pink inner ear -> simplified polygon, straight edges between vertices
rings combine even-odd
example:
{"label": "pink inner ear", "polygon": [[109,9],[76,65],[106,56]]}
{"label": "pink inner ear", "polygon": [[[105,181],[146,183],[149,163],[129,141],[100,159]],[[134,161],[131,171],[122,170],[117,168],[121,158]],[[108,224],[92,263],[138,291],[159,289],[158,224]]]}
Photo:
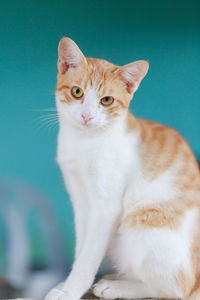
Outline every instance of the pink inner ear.
{"label": "pink inner ear", "polygon": [[127,92],[130,94],[132,94],[134,87],[134,83],[132,82],[127,82],[126,84]]}
{"label": "pink inner ear", "polygon": [[69,69],[69,65],[65,62],[61,62],[60,66],[60,70],[61,74],[65,74],[68,70]]}
{"label": "pink inner ear", "polygon": [[63,75],[64,74],[67,72],[70,67],[76,67],[76,65],[67,63],[66,61],[62,61],[61,57],[60,59],[59,57],[57,65],[58,67],[59,72]]}

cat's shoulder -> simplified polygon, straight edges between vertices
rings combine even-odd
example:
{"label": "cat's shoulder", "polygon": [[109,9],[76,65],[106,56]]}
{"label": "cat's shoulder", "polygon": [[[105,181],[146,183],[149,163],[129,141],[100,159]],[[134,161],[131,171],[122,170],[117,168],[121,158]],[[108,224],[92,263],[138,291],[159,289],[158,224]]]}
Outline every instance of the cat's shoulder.
{"label": "cat's shoulder", "polygon": [[162,137],[167,136],[172,138],[175,139],[181,143],[187,143],[183,136],[174,128],[160,123],[155,121],[139,118],[137,118],[138,127],[139,127],[141,134],[143,140],[145,140],[145,136],[147,138],[153,138],[158,139]]}
{"label": "cat's shoulder", "polygon": [[168,132],[169,134],[173,134],[177,136],[178,137],[183,138],[179,132],[175,129],[174,128],[160,123],[156,121],[144,119],[142,118],[137,118],[137,121],[139,125],[142,130],[149,129],[150,131],[161,132]]}
{"label": "cat's shoulder", "polygon": [[182,149],[186,149],[186,152],[191,153],[191,149],[188,143],[182,135],[175,129],[173,127],[167,126],[158,122],[150,120],[140,118],[136,118],[129,112],[127,120],[127,131],[129,132],[138,131],[140,136],[141,141],[145,144],[147,144],[153,146],[154,144],[159,142],[169,147],[171,145],[181,145]]}

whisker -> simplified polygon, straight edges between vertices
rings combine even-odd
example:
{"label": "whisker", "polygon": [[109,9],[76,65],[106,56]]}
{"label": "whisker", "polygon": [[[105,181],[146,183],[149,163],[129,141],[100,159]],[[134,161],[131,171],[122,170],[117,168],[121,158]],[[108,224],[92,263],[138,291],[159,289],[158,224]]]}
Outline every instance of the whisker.
{"label": "whisker", "polygon": [[37,132],[40,131],[40,133],[43,132],[47,131],[45,130],[53,129],[53,125],[55,130],[56,126],[57,128],[57,123],[51,124],[53,123],[49,123],[45,124],[40,124],[42,125],[37,128],[36,129]]}
{"label": "whisker", "polygon": [[57,120],[46,120],[38,126],[38,129],[40,129],[44,127],[46,127],[50,124],[55,123],[57,124],[58,123]]}
{"label": "whisker", "polygon": [[57,117],[57,116],[56,112],[55,114],[49,114],[37,117],[36,119],[42,119],[48,117]]}
{"label": "whisker", "polygon": [[38,118],[37,118],[32,121],[31,120],[31,125],[34,127],[36,127],[41,124],[45,122],[46,121],[54,121],[54,120],[58,121],[58,120],[57,116],[46,116],[48,117],[43,116]]}
{"label": "whisker", "polygon": [[[43,109],[42,111],[47,111],[51,112],[50,114],[46,114],[38,117],[31,121],[31,124],[34,128],[38,130],[42,128],[44,129],[45,128],[49,127],[49,128],[54,126],[54,127],[58,124],[59,118],[58,120],[58,115],[56,109],[52,108],[47,108],[49,109]],[[40,112],[41,110],[41,109],[39,110]]]}
{"label": "whisker", "polygon": [[42,118],[54,116],[58,116],[57,113],[50,113],[52,114],[48,114],[37,117],[36,119],[41,119]]}
{"label": "whisker", "polygon": [[57,127],[58,123],[55,122],[53,123],[46,124],[48,125],[44,127],[46,128],[49,129],[55,129]]}

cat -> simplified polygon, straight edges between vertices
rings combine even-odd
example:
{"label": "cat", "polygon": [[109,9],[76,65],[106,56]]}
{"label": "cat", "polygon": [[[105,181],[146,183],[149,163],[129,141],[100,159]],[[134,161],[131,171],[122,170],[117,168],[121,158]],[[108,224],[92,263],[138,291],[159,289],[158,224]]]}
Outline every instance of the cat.
{"label": "cat", "polygon": [[177,298],[191,300],[200,299],[200,173],[198,164],[187,142],[173,129],[152,121],[137,119],[128,111],[129,104],[149,68],[149,63],[143,59],[119,67],[105,60],[85,57],[73,40],[64,36],[60,42],[58,48],[58,70],[56,92],[56,103],[60,125],[58,138],[57,161],[62,171],[66,187],[70,195],[75,217],[76,242],[75,259],[70,275],[65,282],[52,289],[44,300],[78,300],[91,287],[100,264],[105,256],[109,257],[117,272],[116,276],[102,279],[93,286],[94,295],[105,299],[125,298]]}

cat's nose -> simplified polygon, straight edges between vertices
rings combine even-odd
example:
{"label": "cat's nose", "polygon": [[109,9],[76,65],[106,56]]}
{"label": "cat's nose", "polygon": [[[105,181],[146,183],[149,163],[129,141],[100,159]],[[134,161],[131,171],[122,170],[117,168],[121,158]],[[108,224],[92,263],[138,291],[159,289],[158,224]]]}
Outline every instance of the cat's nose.
{"label": "cat's nose", "polygon": [[82,113],[81,116],[83,119],[85,124],[86,124],[92,119],[94,118],[89,114]]}

